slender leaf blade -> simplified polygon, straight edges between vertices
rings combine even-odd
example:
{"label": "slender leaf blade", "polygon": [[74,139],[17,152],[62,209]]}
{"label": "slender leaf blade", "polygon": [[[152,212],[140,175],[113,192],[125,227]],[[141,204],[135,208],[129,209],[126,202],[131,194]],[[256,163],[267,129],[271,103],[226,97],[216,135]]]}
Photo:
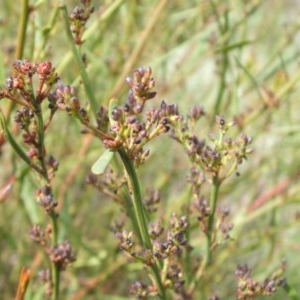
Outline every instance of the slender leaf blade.
{"label": "slender leaf blade", "polygon": [[13,137],[7,127],[6,123],[5,118],[2,112],[0,112],[0,120],[1,126],[3,130],[4,134],[6,138],[18,155],[21,158],[30,166],[32,165],[32,163],[30,159],[18,144]]}

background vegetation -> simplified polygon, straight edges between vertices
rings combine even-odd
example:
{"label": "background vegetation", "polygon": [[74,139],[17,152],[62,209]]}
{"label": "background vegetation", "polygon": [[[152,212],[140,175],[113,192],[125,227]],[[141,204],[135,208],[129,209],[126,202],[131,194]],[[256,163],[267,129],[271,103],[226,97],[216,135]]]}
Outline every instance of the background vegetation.
{"label": "background vegetation", "polygon": [[[299,216],[299,181],[300,173],[299,147],[300,143],[299,86],[300,73],[299,64],[299,5],[298,1],[250,0],[155,1],[149,0],[92,1],[95,9],[88,22],[81,51],[85,55],[88,75],[92,83],[93,93],[99,104],[107,105],[112,95],[124,102],[128,91],[124,80],[137,66],[151,66],[156,80],[157,97],[152,104],[159,106],[162,99],[176,104],[185,115],[193,105],[199,104],[205,108],[206,115],[199,125],[199,135],[205,138],[216,129],[214,115],[223,115],[227,120],[236,120],[236,131],[252,136],[254,152],[240,170],[240,176],[232,176],[221,188],[220,205],[230,207],[230,220],[234,225],[229,241],[223,243],[217,255],[218,259],[200,285],[202,300],[217,295],[222,299],[234,299],[237,284],[234,273],[238,264],[249,264],[253,277],[262,280],[285,260],[287,265],[285,275],[287,281],[300,295]],[[110,229],[116,220],[125,217],[120,207],[108,197],[84,183],[92,165],[104,149],[101,143],[90,136],[79,134],[82,125],[63,114],[57,114],[46,142],[48,149],[60,162],[54,185],[54,192],[59,203],[60,221],[60,238],[68,238],[77,254],[77,260],[63,273],[61,283],[62,299],[129,299],[128,286],[143,274],[143,268],[138,264],[128,264],[128,258],[119,252],[118,243]],[[14,153],[8,144],[4,143],[1,150],[1,168],[0,179],[2,184],[15,175],[12,191],[0,205],[0,288],[3,299],[12,299],[15,295],[20,271],[23,266],[32,268],[32,277],[26,299],[42,299],[44,291],[37,278],[38,271],[46,267],[43,251],[30,240],[29,232],[32,224],[45,224],[45,215],[36,203],[35,192],[39,186],[36,177]],[[24,12],[21,3],[5,1],[0,2],[0,35],[1,41],[0,64],[0,80],[2,87],[12,70],[12,64],[15,59],[27,58],[33,61],[50,60],[64,83],[76,86],[81,100],[88,101],[66,32],[59,1],[30,1],[30,6],[24,41],[19,38],[19,22]],[[158,189],[161,195],[158,215],[168,218],[174,211],[179,213],[188,196],[186,180],[190,166],[184,152],[177,143],[165,136],[149,145],[151,153],[147,162],[138,171],[143,193],[149,186]],[[200,234],[191,238],[195,253],[201,254],[205,240]],[[288,299],[293,297],[280,288],[270,299]],[[10,115],[10,103],[1,99],[1,108],[6,116]],[[75,1],[64,1],[69,11],[81,3]],[[8,123],[13,127],[13,112]]]}

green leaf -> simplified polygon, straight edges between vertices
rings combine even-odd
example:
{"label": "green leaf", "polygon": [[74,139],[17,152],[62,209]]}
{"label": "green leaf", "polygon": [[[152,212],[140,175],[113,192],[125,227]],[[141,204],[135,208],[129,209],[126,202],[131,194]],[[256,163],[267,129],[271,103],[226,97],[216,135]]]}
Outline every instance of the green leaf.
{"label": "green leaf", "polygon": [[110,162],[114,154],[114,152],[109,149],[107,149],[99,158],[93,165],[91,169],[92,173],[96,174],[94,175],[99,175],[103,174],[103,173]]}
{"label": "green leaf", "polygon": [[254,42],[250,40],[245,40],[232,44],[227,45],[216,49],[215,52],[217,53],[221,53],[226,51],[230,51],[235,49],[238,48],[238,49],[242,47],[250,44]]}
{"label": "green leaf", "polygon": [[0,113],[0,122],[3,129],[4,135],[6,136],[7,140],[11,145],[18,155],[21,158],[30,166],[32,166],[32,163],[30,159],[18,144],[13,137],[7,127],[5,118],[1,110]]}

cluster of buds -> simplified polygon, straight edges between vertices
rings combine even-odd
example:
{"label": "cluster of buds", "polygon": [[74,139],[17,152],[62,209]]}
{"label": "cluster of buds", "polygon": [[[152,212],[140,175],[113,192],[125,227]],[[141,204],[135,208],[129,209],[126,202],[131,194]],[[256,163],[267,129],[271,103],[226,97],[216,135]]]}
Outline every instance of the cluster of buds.
{"label": "cluster of buds", "polygon": [[191,127],[195,127],[194,126],[199,119],[206,115],[206,113],[203,107],[199,105],[194,105],[196,106],[192,107],[187,117],[191,122]]}
{"label": "cluster of buds", "polygon": [[[58,215],[56,209],[58,203],[53,196],[51,181],[58,169],[59,163],[53,156],[47,154],[45,143],[45,133],[51,123],[53,117],[59,106],[51,91],[53,87],[59,80],[57,73],[50,62],[33,63],[26,59],[15,62],[13,66],[13,75],[7,79],[5,88],[0,90],[0,99],[5,98],[22,107],[16,113],[14,120],[18,126],[22,134],[23,142],[29,149],[27,154],[11,133],[2,114],[1,115],[1,124],[7,140],[12,146],[18,155],[35,171],[44,179],[45,185],[39,189],[36,194],[38,203],[45,211],[52,221],[53,226],[48,226],[45,231],[38,225],[33,226],[30,232],[31,238],[43,248],[48,255],[52,264],[56,266],[56,270],[59,272],[65,269],[67,265],[75,260],[75,256],[68,242],[57,243],[56,239],[57,231],[57,226],[56,224]],[[43,281],[48,283],[47,294],[51,295],[54,282],[50,281],[50,273],[44,272]],[[46,103],[46,108],[49,113],[45,115],[45,101]],[[48,119],[44,118],[48,114]]]}
{"label": "cluster of buds", "polygon": [[118,232],[115,233],[115,237],[119,240],[119,249],[123,251],[128,254],[131,258],[142,263],[146,266],[150,266],[155,264],[155,259],[153,255],[151,250],[140,246],[139,244],[134,242],[134,236],[132,231],[129,232],[125,230]]}
{"label": "cluster of buds", "polygon": [[167,132],[170,128],[171,124],[180,118],[177,105],[168,105],[163,101],[158,109],[152,108],[144,114],[145,103],[156,95],[156,92],[151,91],[155,84],[154,80],[151,76],[152,72],[151,68],[144,68],[140,67],[134,71],[134,78],[127,78],[127,83],[130,89],[127,101],[123,106],[118,105],[116,99],[112,99],[109,106],[109,110],[101,106],[97,113],[97,126],[91,124],[86,110],[80,105],[74,87],[66,86],[59,82],[56,90],[49,97],[50,103],[55,107],[66,111],[70,114],[78,118],[85,127],[84,132],[93,134],[101,139],[105,147],[115,152],[122,146],[130,159],[135,161],[137,166],[143,163],[149,154],[149,150],[144,148],[146,143],[163,133]]}
{"label": "cluster of buds", "polygon": [[156,190],[152,188],[151,189],[147,189],[146,192],[147,194],[144,200],[143,201],[147,210],[147,212],[152,213],[157,211],[157,206],[160,202],[161,198],[159,192]]}
{"label": "cluster of buds", "polygon": [[181,269],[178,265],[174,263],[169,265],[166,276],[166,286],[171,288],[178,294],[185,295],[186,297],[181,299],[189,299],[184,289],[184,285],[185,281],[183,278],[183,275]]}
{"label": "cluster of buds", "polygon": [[[235,124],[231,122],[227,123],[223,117],[217,116],[216,119],[220,132],[219,137],[209,136],[211,145],[207,144],[206,140],[200,139],[189,131],[187,122],[180,120],[176,126],[174,126],[172,133],[172,137],[184,145],[187,153],[194,164],[200,167],[205,172],[212,175],[214,177],[218,177],[219,182],[221,182],[237,170],[238,167],[252,150],[248,148],[252,141],[251,138],[243,134],[234,139],[226,137],[226,132]],[[203,115],[201,110],[197,109],[198,113],[195,112],[195,119],[196,119]]]}
{"label": "cluster of buds", "polygon": [[133,240],[133,233],[132,231],[128,232],[125,230],[121,231],[123,232],[117,232],[116,231],[115,236],[119,241],[119,249],[128,253],[133,256],[134,256],[134,248],[135,244]]}
{"label": "cluster of buds", "polygon": [[151,68],[144,68],[140,67],[134,71],[133,78],[127,78],[127,83],[130,89],[127,101],[124,106],[119,106],[115,102],[111,108],[109,138],[103,140],[105,147],[115,150],[122,146],[131,160],[135,161],[136,165],[142,164],[149,155],[149,150],[144,148],[146,143],[163,133],[167,132],[170,128],[170,124],[179,117],[178,109],[176,105],[168,105],[163,101],[158,109],[152,108],[143,114],[146,101],[155,97],[156,93],[150,90],[155,86],[154,80],[151,76],[152,72]]}
{"label": "cluster of buds", "polygon": [[27,134],[26,135],[24,139],[25,143],[29,144],[34,143],[36,142],[36,138],[33,131],[31,134],[30,130],[30,126],[34,117],[34,114],[32,110],[26,106],[25,106],[21,108],[23,109],[18,110],[14,118],[14,120],[18,125],[20,129],[26,131]]}
{"label": "cluster of buds", "polygon": [[70,115],[74,116],[80,120],[84,125],[88,125],[90,121],[89,120],[88,114],[86,109],[82,107],[76,95],[76,91],[75,88],[68,85],[64,85],[61,81],[58,81],[58,85],[54,92],[49,95],[49,97],[48,97],[52,107],[55,107],[65,111]]}
{"label": "cluster of buds", "polygon": [[51,261],[57,266],[59,271],[65,270],[66,266],[75,261],[76,259],[75,253],[74,253],[70,244],[68,241],[65,241],[61,243],[48,249],[48,253]]}
{"label": "cluster of buds", "polygon": [[161,222],[157,221],[158,222],[153,222],[149,224],[149,228],[148,233],[149,231],[149,236],[150,236],[152,240],[156,240],[157,239],[163,234],[164,230],[164,229],[161,224]]}
{"label": "cluster of buds", "polygon": [[197,194],[197,199],[193,202],[193,206],[196,211],[197,215],[197,219],[201,228],[204,233],[207,233],[208,229],[208,223],[210,212],[209,202],[207,198],[203,196],[198,196]]}
{"label": "cluster of buds", "polygon": [[[53,231],[53,226],[49,225],[47,226],[46,230],[43,230],[40,225],[34,225],[30,231],[30,235],[31,239],[42,247],[48,256],[50,261],[55,265],[58,272],[64,271],[68,265],[76,260],[76,257],[69,242],[68,241],[64,241],[60,243],[50,245],[54,242],[52,237],[55,233]],[[51,187],[47,185],[39,189],[37,193],[38,198],[38,202],[53,219],[57,219],[57,213],[55,212],[55,208],[58,204],[53,198]],[[51,279],[51,273],[49,269],[47,269],[40,272],[39,276],[45,286],[45,291],[48,296],[51,296],[53,292],[53,287],[54,283]]]}
{"label": "cluster of buds", "polygon": [[137,281],[130,285],[129,290],[129,294],[136,297],[138,299],[148,299],[151,294],[151,289],[144,283],[140,281]]}
{"label": "cluster of buds", "polygon": [[6,128],[6,137],[14,148],[17,153],[21,153],[20,156],[36,171],[40,174],[48,181],[52,179],[58,167],[58,162],[51,156],[46,158],[46,149],[44,143],[44,134],[50,123],[56,110],[55,106],[49,106],[50,110],[49,119],[45,122],[43,119],[43,106],[44,100],[48,98],[51,93],[51,89],[59,78],[55,70],[50,62],[33,63],[26,59],[22,61],[16,61],[13,65],[13,75],[7,79],[5,89],[0,90],[0,99],[6,98],[21,106],[17,111],[14,120],[22,132],[23,143],[30,147],[26,155],[13,137]]}
{"label": "cluster of buds", "polygon": [[53,199],[53,196],[51,187],[48,185],[45,186],[37,190],[37,196],[38,200],[37,201],[41,207],[43,207],[48,215],[52,215],[55,214],[55,208],[58,204],[58,202]]}
{"label": "cluster of buds", "polygon": [[[149,227],[149,234],[152,240],[153,245],[153,249],[146,249],[135,243],[133,237],[134,237],[133,232],[124,230],[116,233],[115,235],[119,242],[119,248],[128,254],[133,259],[142,263],[146,266],[151,266],[155,264],[158,259],[171,259],[172,263],[168,267],[167,271],[165,275],[164,284],[167,288],[173,289],[175,293],[180,294],[184,293],[184,283],[183,276],[177,261],[179,256],[182,251],[182,247],[187,246],[187,241],[183,234],[189,225],[185,216],[180,217],[175,214],[172,214],[170,224],[170,228],[166,233],[165,242],[162,237],[164,230],[160,223],[161,222],[151,223]],[[135,295],[139,294],[148,293],[146,286],[140,286],[137,293],[136,289],[133,289]],[[144,287],[141,292],[141,287]]]}
{"label": "cluster of buds", "polygon": [[182,216],[180,217],[175,213],[171,214],[170,225],[171,228],[168,233],[168,240],[172,240],[175,243],[180,246],[184,246],[188,243],[185,237],[185,232],[189,226],[189,224],[186,216]]}
{"label": "cluster of buds", "polygon": [[[14,75],[8,78],[6,82],[6,88],[0,91],[0,99],[5,98],[9,99],[13,101],[31,109],[35,113],[39,113],[35,110],[38,110],[40,104],[47,98],[50,91],[53,85],[57,82],[59,78],[52,65],[51,62],[32,63],[27,58],[22,61],[16,61],[13,65]],[[34,84],[34,76],[37,75],[38,81],[37,86],[35,90],[33,90]]]}
{"label": "cluster of buds", "polygon": [[48,174],[48,178],[51,180],[54,176],[56,171],[57,171],[59,166],[59,162],[51,155],[47,157],[46,162],[47,170]]}
{"label": "cluster of buds", "polygon": [[144,68],[140,67],[139,69],[134,70],[133,74],[133,78],[127,77],[126,80],[127,85],[131,88],[128,97],[127,102],[125,105],[125,111],[130,115],[136,115],[142,112],[146,101],[155,97],[157,92],[151,91],[155,86],[155,82],[152,76],[152,72],[151,68]]}
{"label": "cluster of buds", "polygon": [[39,225],[35,225],[31,228],[30,232],[30,236],[33,241],[39,244],[43,247],[46,247],[47,245],[47,238],[45,233]]}
{"label": "cluster of buds", "polygon": [[113,198],[117,197],[120,193],[122,188],[126,185],[126,177],[122,176],[116,172],[111,168],[107,168],[104,173],[103,176],[97,176],[92,173],[89,173],[86,177],[86,183],[91,185],[99,191],[110,196],[113,196]]}
{"label": "cluster of buds", "polygon": [[[150,232],[152,238],[155,237],[153,249],[154,256],[161,259],[165,259],[175,255],[179,255],[182,251],[182,247],[187,246],[187,241],[185,237],[185,232],[189,225],[186,216],[179,217],[174,212],[171,216],[170,225],[170,229],[166,233],[166,239],[159,238],[162,232],[158,227],[154,232],[153,228]],[[159,235],[155,235],[158,231]]]}
{"label": "cluster of buds", "polygon": [[82,38],[84,31],[85,33],[86,26],[85,28],[86,23],[90,17],[91,13],[95,12],[94,11],[94,7],[91,4],[91,0],[81,0],[83,7],[77,7],[77,5],[69,16],[70,24],[71,22],[71,30],[74,35],[74,40],[77,45],[81,45],[83,42]]}
{"label": "cluster of buds", "polygon": [[225,208],[220,209],[220,210],[218,213],[219,216],[218,227],[222,235],[223,239],[227,240],[230,239],[230,232],[233,228],[233,223],[232,223],[228,221],[227,220],[230,214],[230,210],[229,209],[224,207]]}
{"label": "cluster of buds", "polygon": [[76,260],[76,257],[69,242],[65,241],[61,243],[54,246],[50,246],[50,237],[52,233],[52,229],[49,225],[45,232],[39,225],[34,225],[30,231],[30,236],[33,241],[37,243],[44,248],[46,253],[48,254],[50,259],[53,263],[57,265],[59,271],[65,270],[66,266]]}
{"label": "cluster of buds", "polygon": [[[194,194],[195,199],[193,202],[193,207],[197,215],[197,219],[202,230],[202,232],[207,233],[208,231],[208,224],[211,210],[210,207],[208,199],[199,193],[200,194]],[[230,239],[230,232],[233,228],[233,224],[227,220],[229,216],[230,212],[228,208],[223,208],[218,210],[216,215],[218,219],[216,226],[219,230],[224,240],[226,240]]]}
{"label": "cluster of buds", "polygon": [[133,237],[133,232],[124,230],[116,232],[115,236],[119,241],[119,248],[123,251],[127,252],[130,256],[141,261],[146,265],[151,265],[155,263],[155,259],[165,259],[170,257],[179,255],[182,251],[181,247],[187,246],[187,241],[185,237],[185,231],[189,225],[185,216],[179,217],[175,213],[171,215],[170,228],[166,233],[165,239],[162,237],[164,230],[160,222],[154,222],[149,225],[149,234],[153,242],[153,249],[147,249],[139,247],[139,245],[134,242]]}
{"label": "cluster of buds", "polygon": [[285,263],[282,263],[278,270],[271,276],[265,279],[261,282],[251,278],[251,269],[246,265],[238,265],[237,270],[236,268],[235,274],[238,279],[237,294],[237,299],[245,300],[249,299],[253,299],[255,297],[264,295],[269,296],[276,292],[277,288],[285,284],[285,279],[280,276],[285,271]]}

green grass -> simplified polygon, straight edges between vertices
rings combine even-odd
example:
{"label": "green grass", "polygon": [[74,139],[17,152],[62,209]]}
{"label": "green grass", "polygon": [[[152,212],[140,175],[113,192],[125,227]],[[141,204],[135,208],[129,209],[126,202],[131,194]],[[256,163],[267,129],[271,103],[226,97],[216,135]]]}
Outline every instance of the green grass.
{"label": "green grass", "polygon": [[[289,285],[285,290],[281,288],[268,299],[300,299],[299,242],[299,130],[300,126],[299,105],[299,22],[296,15],[300,8],[296,2],[274,1],[211,0],[195,1],[166,0],[152,1],[92,1],[95,9],[88,22],[82,46],[73,48],[67,33],[62,9],[58,7],[60,1],[30,1],[30,9],[24,41],[19,39],[18,23],[22,15],[22,5],[3,0],[0,5],[0,85],[4,86],[6,77],[10,76],[14,59],[28,58],[33,61],[52,61],[63,83],[77,86],[78,97],[83,105],[90,103],[91,118],[100,104],[107,106],[112,96],[124,104],[128,90],[124,80],[139,66],[151,66],[156,82],[157,97],[147,107],[160,105],[161,100],[177,104],[182,114],[187,114],[193,105],[198,104],[205,108],[206,116],[195,126],[198,137],[207,139],[209,133],[216,134],[215,115],[225,116],[226,120],[237,120],[237,126],[232,129],[232,135],[244,132],[253,138],[253,152],[240,168],[240,177],[232,176],[220,187],[219,206],[229,206],[231,212],[229,219],[234,225],[231,235],[232,240],[225,242],[216,250],[214,264],[203,273],[194,299],[208,299],[216,294],[222,299],[234,299],[236,289],[236,279],[234,272],[238,264],[248,264],[253,270],[252,277],[261,280],[270,275],[285,259],[287,266],[284,276]],[[128,264],[128,258],[118,250],[118,241],[110,229],[116,220],[127,220],[123,208],[106,195],[97,191],[85,183],[85,179],[93,164],[105,149],[100,141],[79,133],[83,125],[60,110],[55,116],[45,140],[47,151],[59,160],[60,166],[53,183],[53,192],[59,204],[59,240],[68,239],[77,253],[77,260],[61,274],[60,299],[132,299],[128,294],[129,285],[138,279],[150,280],[140,263]],[[25,299],[44,299],[43,288],[37,277],[38,271],[48,267],[46,255],[29,237],[31,225],[38,223],[45,227],[48,221],[43,210],[37,205],[35,192],[41,185],[41,181],[14,152],[7,142],[1,149],[1,161],[0,184],[15,174],[16,178],[11,194],[0,204],[0,287],[3,299],[12,299],[16,293],[20,271],[23,266],[32,267],[32,277]],[[162,196],[155,219],[161,218],[166,227],[172,212],[182,213],[189,200],[189,187],[185,182],[191,164],[181,146],[166,135],[146,145],[152,150],[149,159],[137,170],[143,197],[147,188],[154,187]],[[197,259],[206,255],[206,239],[200,228],[191,233],[190,242],[194,248],[190,255],[192,267],[197,266]],[[17,107],[11,107],[9,101],[2,99],[0,105],[17,142],[21,142],[21,136],[14,127],[13,118]],[[71,0],[64,2],[69,12],[81,1]],[[87,60],[86,69],[80,58],[84,53]],[[199,228],[195,215],[190,225]],[[210,188],[204,187],[203,193],[209,196]]]}

